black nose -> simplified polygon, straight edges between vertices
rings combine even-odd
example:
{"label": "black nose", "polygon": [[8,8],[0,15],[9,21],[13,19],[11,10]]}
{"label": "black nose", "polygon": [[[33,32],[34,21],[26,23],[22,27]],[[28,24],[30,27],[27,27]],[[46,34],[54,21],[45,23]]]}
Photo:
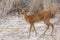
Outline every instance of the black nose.
{"label": "black nose", "polygon": [[20,13],[23,14],[25,13]]}

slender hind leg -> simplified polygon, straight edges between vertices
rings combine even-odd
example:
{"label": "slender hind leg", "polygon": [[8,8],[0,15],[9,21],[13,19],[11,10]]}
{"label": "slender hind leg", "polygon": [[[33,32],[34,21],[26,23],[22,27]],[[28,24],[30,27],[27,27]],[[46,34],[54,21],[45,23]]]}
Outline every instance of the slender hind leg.
{"label": "slender hind leg", "polygon": [[46,32],[49,28],[49,26],[48,22],[44,21],[47,26],[43,33],[44,36]]}
{"label": "slender hind leg", "polygon": [[48,21],[48,23],[47,21],[48,25],[52,27],[51,36],[52,34],[54,29],[54,25]]}
{"label": "slender hind leg", "polygon": [[44,36],[46,32],[49,28],[49,27],[48,25],[43,33]]}
{"label": "slender hind leg", "polygon": [[54,26],[52,23],[49,23],[52,28],[51,35],[53,34]]}

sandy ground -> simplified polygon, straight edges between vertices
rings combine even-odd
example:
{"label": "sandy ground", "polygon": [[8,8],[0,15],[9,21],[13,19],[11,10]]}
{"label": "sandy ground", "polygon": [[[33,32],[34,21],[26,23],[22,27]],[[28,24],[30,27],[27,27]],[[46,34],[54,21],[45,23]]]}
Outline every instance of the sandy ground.
{"label": "sandy ground", "polygon": [[29,29],[29,23],[26,22],[23,16],[19,18],[16,16],[8,16],[2,19],[0,19],[0,40],[60,40],[60,26],[59,28],[60,25],[58,24],[54,24],[57,20],[56,18],[52,19],[51,20],[51,21],[54,25],[54,29],[55,27],[53,34],[53,36],[50,36],[51,28],[50,26],[50,29],[45,33],[47,34],[43,35],[42,34],[46,26],[43,22],[41,22],[35,23],[35,27],[37,32],[37,36],[35,36],[34,30],[32,30],[31,35],[30,39],[29,37],[28,39]]}

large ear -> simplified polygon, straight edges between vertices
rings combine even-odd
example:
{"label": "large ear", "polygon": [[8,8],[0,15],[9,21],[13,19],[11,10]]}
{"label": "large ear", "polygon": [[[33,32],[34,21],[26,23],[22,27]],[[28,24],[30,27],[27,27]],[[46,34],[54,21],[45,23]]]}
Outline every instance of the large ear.
{"label": "large ear", "polygon": [[28,9],[25,7],[24,6],[21,10],[24,12],[27,12]]}
{"label": "large ear", "polygon": [[22,14],[26,13],[27,11],[27,7],[22,7],[24,8],[20,8]]}

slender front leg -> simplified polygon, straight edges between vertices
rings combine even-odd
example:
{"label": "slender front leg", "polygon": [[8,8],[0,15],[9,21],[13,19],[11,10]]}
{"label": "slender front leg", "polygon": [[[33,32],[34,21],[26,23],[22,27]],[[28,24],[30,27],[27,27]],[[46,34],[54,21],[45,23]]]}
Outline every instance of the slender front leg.
{"label": "slender front leg", "polygon": [[30,35],[32,30],[32,25],[30,25],[29,36],[30,39]]}
{"label": "slender front leg", "polygon": [[36,37],[37,35],[37,34],[34,24],[33,26],[35,33]]}

